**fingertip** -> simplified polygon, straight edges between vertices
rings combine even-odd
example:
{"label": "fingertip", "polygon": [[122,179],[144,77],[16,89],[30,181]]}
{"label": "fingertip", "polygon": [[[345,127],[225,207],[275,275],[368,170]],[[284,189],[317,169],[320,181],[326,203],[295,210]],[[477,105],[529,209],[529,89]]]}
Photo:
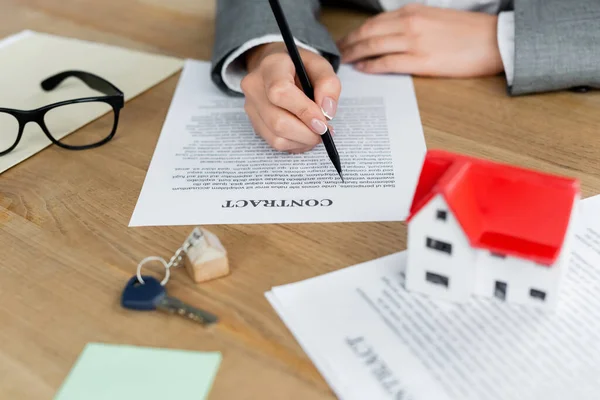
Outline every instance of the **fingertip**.
{"label": "fingertip", "polygon": [[322,121],[316,118],[313,118],[311,122],[311,129],[316,133],[320,135],[321,135],[325,134],[328,129],[327,125]]}
{"label": "fingertip", "polygon": [[337,112],[339,98],[341,91],[341,83],[336,74],[332,77],[324,78],[316,82],[315,87],[315,99],[323,115],[328,120],[332,120],[335,116]]}
{"label": "fingertip", "polygon": [[337,112],[337,101],[331,97],[329,96],[325,96],[321,104],[321,110],[324,116],[330,121],[333,119]]}

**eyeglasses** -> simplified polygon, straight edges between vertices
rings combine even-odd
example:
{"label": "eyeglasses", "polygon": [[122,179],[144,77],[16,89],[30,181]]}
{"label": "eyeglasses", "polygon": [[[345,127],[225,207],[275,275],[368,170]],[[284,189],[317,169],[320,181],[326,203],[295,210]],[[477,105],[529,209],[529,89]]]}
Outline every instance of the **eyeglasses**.
{"label": "eyeglasses", "polygon": [[[116,133],[120,111],[124,105],[124,96],[123,92],[106,80],[91,73],[80,71],[64,71],[48,78],[41,83],[43,91],[51,91],[55,89],[66,79],[72,77],[78,78],[90,88],[105,94],[104,96],[80,98],[51,104],[34,110],[20,110],[4,108],[0,108],[0,156],[7,154],[17,147],[27,123],[34,122],[40,126],[46,136],[55,144],[63,148],[71,150],[82,150],[100,146],[111,140]],[[74,118],[79,120],[82,114],[95,118],[112,111],[113,119],[103,119],[98,129],[88,130],[67,134],[72,130]]]}

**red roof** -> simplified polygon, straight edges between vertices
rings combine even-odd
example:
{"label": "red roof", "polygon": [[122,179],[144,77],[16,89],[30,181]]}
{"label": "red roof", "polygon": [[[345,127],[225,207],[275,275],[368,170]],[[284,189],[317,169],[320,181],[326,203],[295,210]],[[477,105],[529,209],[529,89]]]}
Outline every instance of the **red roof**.
{"label": "red roof", "polygon": [[413,200],[408,221],[436,194],[442,195],[473,247],[483,248],[493,252],[525,258],[544,265],[551,265],[556,261],[563,243],[575,200],[579,194],[579,184],[577,180],[547,174],[442,151],[434,150],[427,153]]}

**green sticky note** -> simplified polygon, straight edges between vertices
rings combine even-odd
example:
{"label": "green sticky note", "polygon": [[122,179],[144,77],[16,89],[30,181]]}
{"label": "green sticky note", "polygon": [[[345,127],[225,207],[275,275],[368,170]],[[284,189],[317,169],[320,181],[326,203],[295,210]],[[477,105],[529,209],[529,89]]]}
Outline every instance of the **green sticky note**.
{"label": "green sticky note", "polygon": [[201,400],[207,398],[221,361],[221,354],[217,352],[201,352],[93,343],[88,343],[53,400],[130,400],[134,399],[153,400],[175,399],[182,400]]}

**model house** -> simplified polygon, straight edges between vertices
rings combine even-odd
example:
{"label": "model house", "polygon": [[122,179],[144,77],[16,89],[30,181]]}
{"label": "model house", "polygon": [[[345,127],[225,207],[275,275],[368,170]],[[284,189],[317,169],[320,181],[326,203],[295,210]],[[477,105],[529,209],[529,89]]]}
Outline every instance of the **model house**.
{"label": "model house", "polygon": [[441,151],[429,151],[426,155],[408,219],[408,261],[406,273],[406,289],[444,299],[461,302],[473,295],[493,297],[499,300],[553,309],[557,303],[561,280],[569,264],[571,228],[579,195],[579,184],[575,180]]}

